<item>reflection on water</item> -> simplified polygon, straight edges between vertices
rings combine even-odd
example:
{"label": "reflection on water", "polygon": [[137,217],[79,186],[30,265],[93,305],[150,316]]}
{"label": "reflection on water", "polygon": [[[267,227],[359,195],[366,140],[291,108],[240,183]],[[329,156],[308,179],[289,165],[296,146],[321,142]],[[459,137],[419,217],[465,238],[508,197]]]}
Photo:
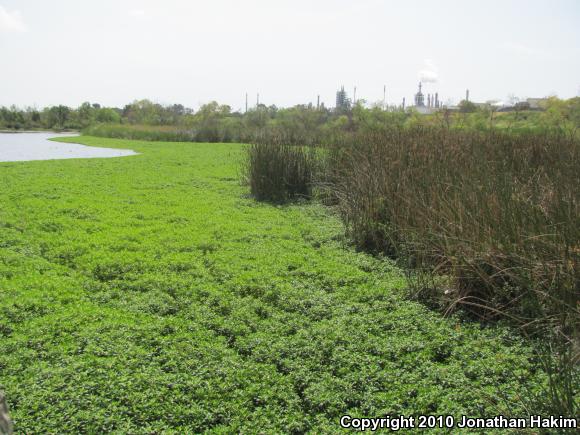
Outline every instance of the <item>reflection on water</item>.
{"label": "reflection on water", "polygon": [[46,132],[4,133],[0,133],[0,162],[39,160],[68,159],[75,158],[97,158],[120,157],[138,154],[131,150],[102,148],[69,143],[64,143],[49,141],[48,138],[61,137],[70,137],[76,135],[70,133],[62,134]]}

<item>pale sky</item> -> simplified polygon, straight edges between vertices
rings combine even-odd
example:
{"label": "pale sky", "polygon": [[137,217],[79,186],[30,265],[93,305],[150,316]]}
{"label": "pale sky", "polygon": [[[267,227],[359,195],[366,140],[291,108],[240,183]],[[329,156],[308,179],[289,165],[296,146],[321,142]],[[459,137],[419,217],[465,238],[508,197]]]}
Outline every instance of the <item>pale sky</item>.
{"label": "pale sky", "polygon": [[404,96],[410,103],[420,78],[424,78],[426,92],[439,92],[442,101],[460,101],[469,87],[472,101],[505,100],[510,93],[522,98],[555,95],[567,99],[580,93],[580,0],[433,0],[429,1],[411,0],[110,0],[0,0],[0,105],[37,106],[60,104],[76,106],[86,100],[117,107],[144,97],[163,104],[178,103],[195,108],[214,99],[235,109],[243,108],[246,91],[253,105],[259,91],[261,103],[285,106],[316,101],[317,95],[329,106],[333,106],[337,88],[343,85],[351,97],[356,85],[358,97],[374,103],[383,99],[383,85],[387,85],[387,103],[399,104]]}

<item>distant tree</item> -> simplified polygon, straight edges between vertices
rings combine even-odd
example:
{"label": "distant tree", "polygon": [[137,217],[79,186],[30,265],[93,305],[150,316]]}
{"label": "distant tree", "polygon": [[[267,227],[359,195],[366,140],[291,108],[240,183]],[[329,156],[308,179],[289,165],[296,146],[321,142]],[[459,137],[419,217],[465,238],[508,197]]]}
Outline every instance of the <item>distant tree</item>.
{"label": "distant tree", "polygon": [[347,115],[340,115],[332,118],[321,127],[321,130],[326,134],[331,134],[336,132],[347,131],[351,129],[351,122]]}
{"label": "distant tree", "polygon": [[119,123],[121,120],[119,113],[115,110],[111,108],[102,108],[97,111],[95,118],[96,122],[107,123]]}
{"label": "distant tree", "polygon": [[5,107],[0,107],[0,123],[3,127],[8,128],[13,128],[12,125],[14,120],[14,116],[11,110]]}
{"label": "distant tree", "polygon": [[545,110],[541,116],[541,120],[546,128],[557,129],[569,134],[571,137],[575,136],[580,129],[580,97],[576,97],[568,100],[562,100],[554,96],[548,98],[544,106]]}
{"label": "distant tree", "polygon": [[259,107],[248,111],[245,116],[246,125],[251,129],[261,129],[265,127],[272,117],[273,112],[271,112],[265,107]]}
{"label": "distant tree", "polygon": [[222,135],[223,131],[222,126],[222,121],[228,117],[231,113],[231,107],[228,105],[221,105],[215,101],[202,105],[198,111],[191,117],[190,125],[195,131],[196,139],[200,141],[213,142],[217,142],[223,140]]}
{"label": "distant tree", "polygon": [[186,110],[184,106],[181,104],[175,104],[169,107],[169,111],[177,118],[178,118],[186,114]]}
{"label": "distant tree", "polygon": [[472,113],[477,111],[477,107],[473,102],[466,100],[462,100],[459,104],[459,111],[463,113]]}
{"label": "distant tree", "polygon": [[149,100],[143,99],[145,100],[139,100],[125,106],[123,110],[123,117],[127,119],[129,123],[134,124],[159,125],[167,125],[172,123],[172,117],[168,111],[162,106],[160,104],[154,103]]}
{"label": "distant tree", "polygon": [[364,131],[380,131],[395,127],[402,127],[409,116],[403,112],[395,111],[386,111],[382,108],[382,104],[373,106],[372,108],[366,108],[357,102],[357,104],[353,110],[353,123],[357,130]]}
{"label": "distant tree", "polygon": [[77,118],[78,122],[82,128],[86,127],[94,121],[95,115],[96,108],[88,102],[84,102],[77,110]]}
{"label": "distant tree", "polygon": [[30,118],[33,124],[39,124],[41,120],[41,116],[38,110],[34,109],[31,109],[30,112]]}
{"label": "distant tree", "polygon": [[72,111],[68,107],[63,105],[54,106],[48,109],[47,118],[47,127],[60,129],[65,128],[67,122]]}
{"label": "distant tree", "polygon": [[580,97],[575,97],[568,100],[569,120],[576,130],[580,129]]}

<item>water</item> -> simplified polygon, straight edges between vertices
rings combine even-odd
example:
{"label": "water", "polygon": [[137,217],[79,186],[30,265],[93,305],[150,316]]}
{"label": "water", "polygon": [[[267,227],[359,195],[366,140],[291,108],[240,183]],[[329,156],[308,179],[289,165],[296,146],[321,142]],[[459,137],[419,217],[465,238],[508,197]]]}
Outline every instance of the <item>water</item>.
{"label": "water", "polygon": [[44,132],[4,133],[0,132],[0,162],[5,162],[39,160],[69,159],[76,158],[104,158],[128,156],[138,154],[131,150],[103,148],[88,146],[77,144],[56,142],[47,140],[50,138],[59,137],[74,137],[75,135],[70,133],[60,134],[56,133]]}

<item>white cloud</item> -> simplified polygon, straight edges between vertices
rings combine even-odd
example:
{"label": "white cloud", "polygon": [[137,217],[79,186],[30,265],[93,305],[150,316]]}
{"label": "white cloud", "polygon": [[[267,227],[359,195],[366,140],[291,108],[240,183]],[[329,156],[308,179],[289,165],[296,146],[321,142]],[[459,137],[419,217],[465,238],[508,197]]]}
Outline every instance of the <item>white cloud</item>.
{"label": "white cloud", "polygon": [[424,63],[424,67],[420,72],[419,70],[418,76],[421,82],[426,83],[436,83],[438,80],[438,70],[433,61],[429,59],[425,59]]}
{"label": "white cloud", "polygon": [[11,12],[6,9],[2,6],[0,6],[0,32],[24,32],[28,30],[22,19],[20,12],[16,10]]}

